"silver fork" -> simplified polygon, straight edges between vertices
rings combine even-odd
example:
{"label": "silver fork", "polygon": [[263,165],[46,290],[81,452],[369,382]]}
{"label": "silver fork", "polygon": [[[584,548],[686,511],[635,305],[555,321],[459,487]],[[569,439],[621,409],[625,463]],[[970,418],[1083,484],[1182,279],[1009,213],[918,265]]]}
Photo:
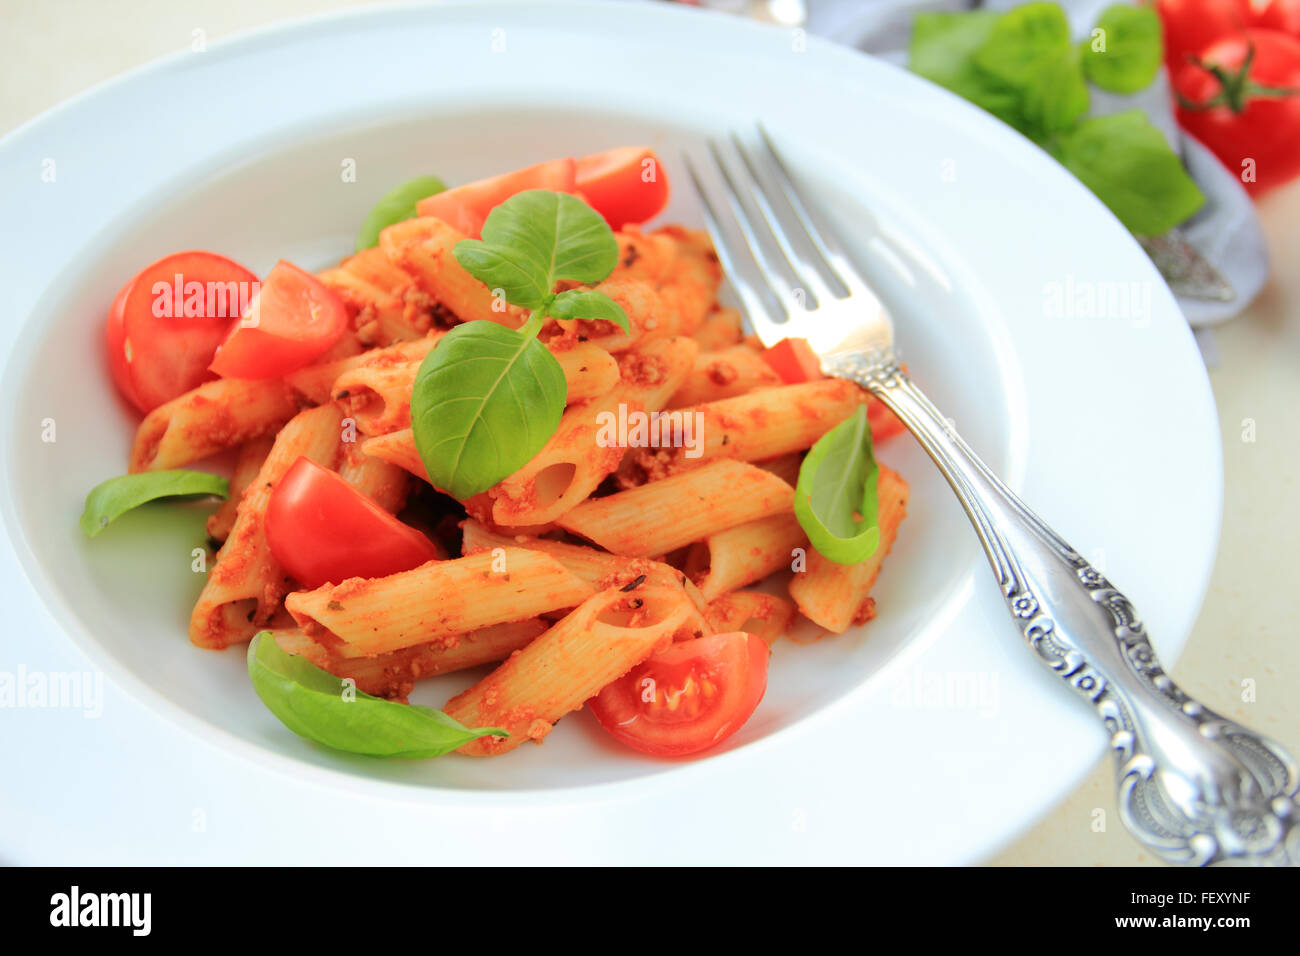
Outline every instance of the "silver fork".
{"label": "silver fork", "polygon": [[947,479],[973,525],[1003,592],[1011,618],[1036,656],[1093,706],[1109,733],[1116,757],[1119,809],[1127,828],[1167,862],[1198,865],[1228,861],[1300,866],[1300,769],[1281,746],[1196,702],[1164,674],[1132,603],[1014,494],[970,448],[895,361],[891,319],[817,209],[805,199],[762,127],[756,145],[748,146],[733,133],[730,144],[708,143],[720,185],[709,186],[688,154],[684,158],[704,206],[706,222],[725,271],[759,337],[769,346],[786,337],[806,338],[820,358],[824,373],[854,381],[882,400],[912,432]]}

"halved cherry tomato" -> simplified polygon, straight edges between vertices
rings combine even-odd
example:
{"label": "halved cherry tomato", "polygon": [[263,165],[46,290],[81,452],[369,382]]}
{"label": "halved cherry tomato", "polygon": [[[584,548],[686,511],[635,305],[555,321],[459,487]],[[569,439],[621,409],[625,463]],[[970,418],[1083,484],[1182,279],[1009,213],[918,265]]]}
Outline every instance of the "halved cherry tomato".
{"label": "halved cherry tomato", "polygon": [[[1202,51],[1197,59],[1184,65],[1172,78],[1179,98],[1178,121],[1182,127],[1209,148],[1233,174],[1243,177],[1243,186],[1255,196],[1300,176],[1300,40],[1277,31],[1249,29],[1239,34],[1223,37]],[[1248,169],[1254,176],[1243,176]]]}
{"label": "halved cherry tomato", "polygon": [[445,556],[431,540],[394,517],[336,473],[300,456],[273,490],[267,507],[266,524],[267,541],[274,558],[296,580],[309,589],[353,577],[376,578],[404,571]]}
{"label": "halved cherry tomato", "polygon": [[731,632],[679,642],[644,661],[625,676],[607,686],[588,704],[603,727],[616,738],[633,749],[660,756],[683,756],[710,748],[734,733],[752,714],[765,692],[769,650],[764,640],[744,632]]}
{"label": "halved cherry tomato", "polygon": [[208,368],[217,349],[256,289],[257,276],[228,258],[205,251],[187,251],[169,255],[149,265],[124,285],[112,303],[106,325],[107,354],[115,383],[127,398],[144,414],[213,377]]}
{"label": "halved cherry tomato", "polygon": [[348,313],[341,299],[312,275],[281,259],[262,282],[259,292],[218,350],[210,368],[221,376],[256,379],[278,377],[309,363],[335,344],[348,327]]}
{"label": "halved cherry tomato", "polygon": [[1223,36],[1239,32],[1243,26],[1241,6],[1243,0],[1157,0],[1156,8],[1162,22],[1165,60],[1171,75],[1211,43]]}
{"label": "halved cherry tomato", "polygon": [[440,218],[468,237],[479,238],[482,226],[492,208],[520,192],[533,189],[570,193],[575,192],[575,162],[571,157],[541,163],[508,173],[480,180],[449,189],[419,201],[416,206],[418,215]]}
{"label": "halved cherry tomato", "polygon": [[612,229],[619,230],[629,223],[636,224],[645,222],[657,215],[667,204],[669,195],[668,182],[661,163],[653,151],[647,147],[630,146],[618,148],[579,158],[576,163],[576,188],[591,206],[603,215]]}
{"label": "halved cherry tomato", "polygon": [[821,370],[821,363],[805,338],[786,338],[761,353],[764,360],[786,384],[795,384],[818,380],[825,377]]}

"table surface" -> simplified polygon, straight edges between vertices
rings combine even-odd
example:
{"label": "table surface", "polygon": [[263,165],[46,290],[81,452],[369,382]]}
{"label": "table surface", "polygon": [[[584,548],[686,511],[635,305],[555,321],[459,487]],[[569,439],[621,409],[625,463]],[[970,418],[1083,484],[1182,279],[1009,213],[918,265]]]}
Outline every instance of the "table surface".
{"label": "table surface", "polygon": [[[1293,628],[1300,620],[1300,595],[1286,529],[1300,528],[1300,497],[1295,486],[1300,467],[1300,434],[1292,411],[1300,405],[1300,271],[1289,267],[1300,255],[1300,185],[1300,181],[1265,198],[1259,207],[1275,268],[1273,279],[1249,310],[1212,333],[1220,361],[1209,373],[1218,406],[1224,453],[1225,497],[1220,549],[1202,614],[1172,675],[1212,707],[1295,747],[1300,745],[1300,708],[1293,696],[1295,674],[1300,673],[1300,649]],[[207,42],[275,22],[322,12],[371,5],[375,0],[140,0],[127,4],[98,0],[0,1],[0,136],[84,89],[138,65],[192,46],[198,34]],[[1158,863],[1127,835],[1114,815],[1113,770],[1107,756],[1074,794],[989,862],[994,865],[1152,865]]]}

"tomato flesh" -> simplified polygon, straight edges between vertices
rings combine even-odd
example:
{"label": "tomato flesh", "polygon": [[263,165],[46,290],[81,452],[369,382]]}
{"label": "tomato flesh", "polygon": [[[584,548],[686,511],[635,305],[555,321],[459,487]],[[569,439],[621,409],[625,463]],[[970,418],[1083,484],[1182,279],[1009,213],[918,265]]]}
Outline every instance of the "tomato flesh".
{"label": "tomato flesh", "polygon": [[786,338],[762,352],[762,358],[786,384],[795,384],[819,380],[825,377],[821,370],[821,363],[805,338]]}
{"label": "tomato flesh", "polygon": [[301,456],[288,470],[272,492],[267,508],[266,525],[267,541],[273,556],[289,575],[307,588],[316,588],[328,583],[336,584],[351,577],[376,578],[411,569],[444,556],[433,542],[383,509],[337,474]]}
{"label": "tomato flesh", "polygon": [[115,385],[144,414],[213,378],[209,368],[213,356],[258,286],[256,275],[228,258],[206,251],[188,251],[171,254],[147,266],[123,286],[112,303],[105,328],[106,351]]}
{"label": "tomato flesh", "polygon": [[575,161],[571,158],[544,162],[508,173],[462,185],[420,200],[416,206],[418,215],[439,218],[467,236],[474,238],[480,237],[483,223],[493,208],[518,193],[533,189],[570,193],[575,191]]}
{"label": "tomato flesh", "polygon": [[334,345],[347,329],[348,315],[343,301],[315,277],[289,262],[280,260],[262,282],[259,291],[216,353],[210,368],[220,376],[256,379],[279,377],[310,363]]}
{"label": "tomato flesh", "polygon": [[611,735],[633,749],[659,756],[685,756],[713,747],[734,733],[752,715],[766,688],[769,648],[762,639],[744,632],[730,632],[676,643],[643,662],[622,678],[605,687],[589,704],[596,718]]}
{"label": "tomato flesh", "polygon": [[1241,11],[1242,0],[1157,0],[1156,7],[1162,26],[1165,61],[1172,75],[1207,46],[1221,37],[1240,30],[1243,25]]}
{"label": "tomato flesh", "polygon": [[630,146],[618,148],[579,158],[576,162],[576,188],[586,201],[604,217],[612,229],[620,231],[625,225],[645,223],[663,210],[669,199],[669,185],[661,163],[653,151],[647,147]]}

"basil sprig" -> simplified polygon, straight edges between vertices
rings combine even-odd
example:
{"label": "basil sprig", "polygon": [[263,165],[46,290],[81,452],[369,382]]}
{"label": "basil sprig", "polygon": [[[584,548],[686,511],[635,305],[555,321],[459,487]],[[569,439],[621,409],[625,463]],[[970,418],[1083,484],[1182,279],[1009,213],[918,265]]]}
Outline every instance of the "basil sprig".
{"label": "basil sprig", "polygon": [[404,705],[369,695],[348,686],[341,679],[280,648],[269,631],[256,635],[248,648],[248,671],[255,691],[271,712],[296,734],[340,751],[375,756],[393,756],[418,759],[440,756],[483,736],[509,736],[505,730],[498,728],[469,729],[441,711],[418,705]]}
{"label": "basil sprig", "polygon": [[1058,4],[1034,1],[1006,12],[930,13],[916,16],[909,51],[909,68],[987,110],[1047,150],[1081,180],[1136,235],[1160,235],[1189,218],[1204,204],[1204,197],[1164,138],[1139,110],[1088,119],[1089,99],[1087,80],[1107,91],[1129,94],[1145,88],[1154,79],[1164,54],[1158,17],[1153,10],[1117,4],[1102,12],[1094,38],[1073,44],[1067,20]]}
{"label": "basil sprig", "polygon": [[362,226],[355,244],[355,251],[360,252],[378,244],[380,232],[389,226],[416,216],[416,206],[420,200],[444,191],[446,187],[441,180],[433,176],[421,176],[398,185],[383,196],[372,209]]}
{"label": "basil sprig", "polygon": [[827,559],[842,564],[854,564],[870,558],[879,546],[880,532],[878,525],[878,466],[874,458],[871,432],[865,405],[860,405],[855,414],[827,433],[812,447],[801,465],[794,500],[795,515],[814,548]]}
{"label": "basil sprig", "polygon": [[573,195],[533,189],[517,194],[493,209],[484,223],[481,240],[463,239],[452,251],[460,265],[512,305],[531,310],[528,320],[518,331],[484,320],[468,322],[451,330],[424,359],[414,384],[411,405],[414,442],[433,485],[462,501],[491,487],[527,463],[556,431],[566,402],[566,382],[558,361],[536,338],[545,318],[606,320],[630,331],[627,315],[612,299],[595,289],[553,290],[559,281],[595,284],[609,276],[618,261],[617,243],[605,219]]}
{"label": "basil sprig", "polygon": [[97,485],[88,493],[80,520],[80,528],[89,538],[98,535],[109,523],[128,511],[153,500],[177,497],[216,497],[224,499],[229,495],[229,480],[210,473],[179,469],[172,469],[124,475],[109,479]]}

